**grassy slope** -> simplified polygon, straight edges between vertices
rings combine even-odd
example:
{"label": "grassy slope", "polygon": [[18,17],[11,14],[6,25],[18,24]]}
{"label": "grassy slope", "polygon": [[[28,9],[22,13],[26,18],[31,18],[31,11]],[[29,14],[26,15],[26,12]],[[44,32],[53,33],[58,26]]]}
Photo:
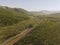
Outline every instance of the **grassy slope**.
{"label": "grassy slope", "polygon": [[18,12],[11,8],[8,8],[0,7],[0,43],[13,36],[19,33],[21,32],[19,31],[23,31],[27,25],[29,23],[25,23],[27,22],[29,21],[27,20],[31,18],[27,16],[30,15],[25,13],[21,10],[22,11]]}
{"label": "grassy slope", "polygon": [[34,29],[34,31],[33,31],[29,34],[23,39],[22,40],[17,42],[15,45],[60,45],[60,23],[48,20],[46,20],[42,22],[39,26]]}
{"label": "grassy slope", "polygon": [[12,25],[19,22],[24,20],[29,19],[26,15],[26,13],[22,12],[23,11],[19,12],[19,13],[10,8],[4,9],[6,8],[0,7],[0,27],[5,26]]}
{"label": "grassy slope", "polygon": [[[40,21],[38,21],[38,18],[36,18],[36,17],[32,16],[30,14],[27,14],[27,12],[26,13],[21,11],[20,12],[18,12],[14,10],[15,9],[7,8],[6,10],[5,8],[0,8],[0,10],[1,12],[0,12],[0,19],[1,21],[0,22],[2,22],[0,23],[2,25],[0,26],[0,43],[3,43],[5,40],[9,39],[11,37],[15,36],[17,34],[23,31],[24,31],[25,28],[30,24],[34,25]],[[3,18],[2,18],[3,17]],[[15,22],[16,22],[16,23]],[[1,23],[2,23],[2,24]],[[7,25],[8,24],[8,25]]]}

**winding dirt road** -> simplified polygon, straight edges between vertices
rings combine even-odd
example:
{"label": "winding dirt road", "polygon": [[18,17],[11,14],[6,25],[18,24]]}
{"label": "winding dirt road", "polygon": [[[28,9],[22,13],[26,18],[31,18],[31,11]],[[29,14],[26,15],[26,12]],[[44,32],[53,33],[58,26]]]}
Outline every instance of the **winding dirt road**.
{"label": "winding dirt road", "polygon": [[[35,27],[39,25],[37,23],[34,27],[30,28],[27,29],[19,34],[15,35],[17,36],[11,37],[11,38],[7,40],[2,44],[0,45],[13,45],[17,42],[23,38],[30,32],[35,28],[37,28]],[[42,22],[42,21],[41,20],[41,22]]]}

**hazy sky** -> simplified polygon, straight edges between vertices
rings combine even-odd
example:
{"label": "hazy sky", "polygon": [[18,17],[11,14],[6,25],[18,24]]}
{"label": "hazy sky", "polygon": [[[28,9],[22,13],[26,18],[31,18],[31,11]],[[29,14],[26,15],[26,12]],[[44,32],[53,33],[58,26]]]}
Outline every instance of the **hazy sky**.
{"label": "hazy sky", "polygon": [[2,5],[12,7],[16,7],[25,9],[30,11],[34,11],[47,10],[54,10],[52,11],[56,10],[54,11],[58,10],[56,11],[60,10],[60,0],[0,0],[0,5]]}

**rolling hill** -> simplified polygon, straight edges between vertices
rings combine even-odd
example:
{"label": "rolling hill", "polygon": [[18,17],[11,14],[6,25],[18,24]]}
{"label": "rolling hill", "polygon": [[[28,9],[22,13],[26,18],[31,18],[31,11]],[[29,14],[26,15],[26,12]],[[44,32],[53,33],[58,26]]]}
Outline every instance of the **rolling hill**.
{"label": "rolling hill", "polygon": [[[29,19],[27,13],[28,12],[23,9],[20,9],[19,12],[15,10],[19,10],[14,8],[13,9],[8,7],[0,7],[0,28],[2,25],[2,27],[10,25],[12,25],[21,21]],[[26,17],[26,15],[27,15],[27,16]]]}

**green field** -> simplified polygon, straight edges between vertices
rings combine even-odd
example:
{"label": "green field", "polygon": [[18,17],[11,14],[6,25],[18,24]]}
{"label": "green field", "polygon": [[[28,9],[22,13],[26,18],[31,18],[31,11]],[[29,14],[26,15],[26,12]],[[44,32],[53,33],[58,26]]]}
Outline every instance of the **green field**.
{"label": "green field", "polygon": [[[23,39],[17,42],[15,45],[60,45],[60,22],[52,21],[48,19],[45,20],[39,25],[30,33]],[[52,18],[52,20],[53,20],[53,19]]]}

